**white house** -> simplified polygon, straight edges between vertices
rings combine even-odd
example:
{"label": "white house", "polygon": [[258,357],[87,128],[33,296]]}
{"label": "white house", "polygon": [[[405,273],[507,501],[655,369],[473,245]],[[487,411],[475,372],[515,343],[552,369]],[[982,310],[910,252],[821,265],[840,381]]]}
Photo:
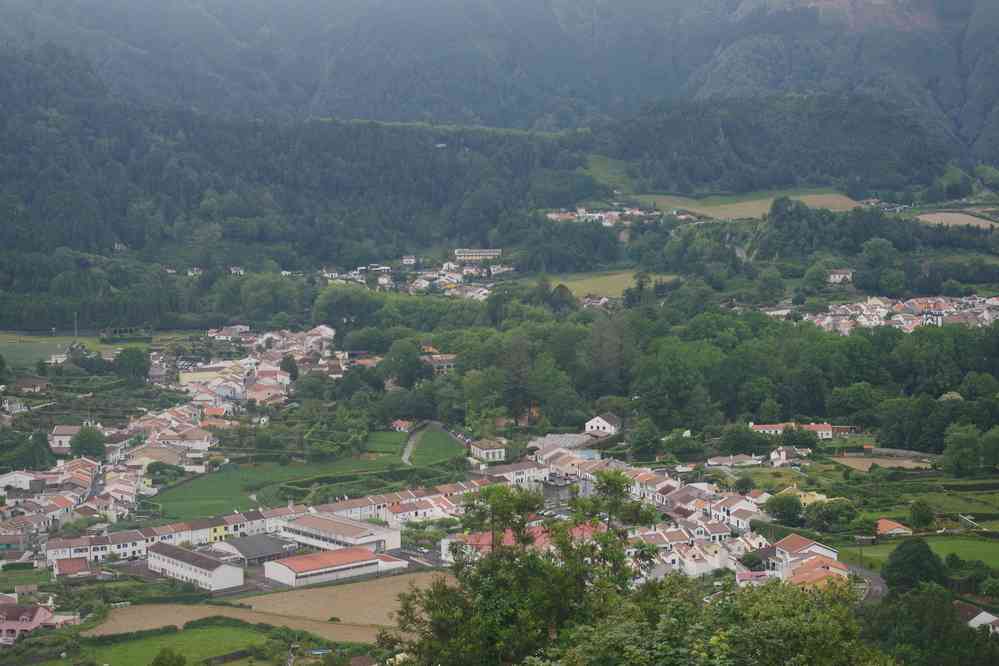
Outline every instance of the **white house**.
{"label": "white house", "polygon": [[791,534],[774,544],[775,553],[767,564],[769,570],[782,579],[789,579],[800,564],[806,560],[816,556],[820,556],[834,560],[838,560],[838,551],[832,548],[797,534]]}
{"label": "white house", "polygon": [[852,283],[854,273],[852,269],[833,269],[828,272],[827,277],[827,283],[837,285],[848,283]]}
{"label": "white house", "polygon": [[615,415],[610,413],[606,413],[593,418],[585,424],[585,433],[599,437],[605,437],[617,435],[620,431],[621,427],[621,420]]}
{"label": "white house", "polygon": [[50,447],[55,454],[68,454],[71,449],[70,443],[73,437],[81,431],[81,426],[58,425],[53,428],[48,437]]}
{"label": "white house", "polygon": [[196,585],[198,587],[212,592],[242,586],[244,581],[243,569],[223,562],[213,557],[164,543],[158,543],[148,548],[147,566],[150,570],[171,578]]}
{"label": "white house", "polygon": [[494,440],[480,440],[470,444],[470,452],[473,458],[486,462],[503,462],[506,458],[506,447],[504,443]]}

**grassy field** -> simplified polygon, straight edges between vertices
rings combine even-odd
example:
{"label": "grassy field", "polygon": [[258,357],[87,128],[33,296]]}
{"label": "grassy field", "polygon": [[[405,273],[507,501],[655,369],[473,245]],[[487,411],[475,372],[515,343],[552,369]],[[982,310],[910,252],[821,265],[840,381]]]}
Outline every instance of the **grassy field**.
{"label": "grassy field", "polygon": [[[621,297],[626,289],[634,286],[636,271],[632,270],[623,271],[571,274],[554,276],[550,278],[553,285],[564,284],[577,298],[592,295],[616,298]],[[666,281],[675,279],[675,276],[650,274],[653,283],[657,280]]]}
{"label": "grassy field", "polygon": [[0,571],[0,593],[8,593],[13,592],[16,585],[42,584],[48,582],[50,578],[48,570],[41,569]]}
{"label": "grassy field", "polygon": [[627,171],[627,162],[600,155],[589,155],[586,172],[596,180],[624,193],[630,193],[634,191],[634,186],[631,178]]}
{"label": "grassy field", "polygon": [[181,520],[218,515],[234,511],[251,509],[259,505],[250,496],[266,486],[321,475],[380,470],[403,466],[398,453],[394,455],[384,454],[376,458],[360,457],[326,463],[292,464],[282,466],[276,463],[267,463],[207,474],[157,495],[153,500],[161,505],[164,516]]}
{"label": "grassy field", "polygon": [[377,453],[382,453],[396,455],[401,455],[402,450],[407,438],[406,433],[392,432],[375,432],[370,435],[366,447],[367,451]]}
{"label": "grassy field", "polygon": [[993,222],[967,213],[957,212],[936,212],[922,214],[918,216],[918,220],[931,224],[940,224],[948,226],[972,226],[982,228],[992,228],[998,226]]}
{"label": "grassy field", "polygon": [[[132,346],[149,347],[144,343],[134,343],[107,345],[100,343],[98,336],[81,336],[61,335],[53,336],[41,334],[35,335],[27,335],[9,331],[0,331],[0,353],[12,367],[31,367],[40,359],[48,360],[51,355],[64,352],[69,345],[75,341],[83,344],[92,351],[104,351]],[[155,334],[153,345],[165,345],[173,341],[182,340],[196,332],[177,331]]]}
{"label": "grassy field", "polygon": [[[927,540],[933,551],[943,558],[952,553],[956,554],[964,560],[981,560],[991,567],[999,567],[999,541],[972,538],[968,537],[947,537],[932,537]],[[900,542],[889,542],[863,547],[862,552],[865,563],[881,567]],[[860,550],[856,547],[841,548],[841,558],[850,561],[859,561]]]}
{"label": "grassy field", "polygon": [[416,466],[424,466],[445,461],[463,454],[465,450],[463,445],[446,433],[434,428],[427,428],[421,432],[413,450],[412,463]]}
{"label": "grassy field", "polygon": [[667,195],[643,194],[638,197],[644,204],[656,206],[660,210],[667,211],[681,209],[718,219],[760,218],[769,211],[774,200],[783,196],[802,201],[810,206],[830,209],[836,211],[847,211],[859,206],[859,203],[842,194],[830,189],[796,189],[792,190],[757,192],[730,196],[714,196],[697,199]]}
{"label": "grassy field", "polygon": [[[187,658],[187,664],[201,663],[205,659],[230,653],[264,642],[265,637],[251,627],[206,627],[187,630],[174,634],[150,637],[108,646],[93,648],[84,648],[81,654],[73,659],[73,664],[89,658],[97,663],[112,666],[142,665],[151,663],[161,649],[170,647]],[[69,663],[65,661],[46,662],[51,665]]]}

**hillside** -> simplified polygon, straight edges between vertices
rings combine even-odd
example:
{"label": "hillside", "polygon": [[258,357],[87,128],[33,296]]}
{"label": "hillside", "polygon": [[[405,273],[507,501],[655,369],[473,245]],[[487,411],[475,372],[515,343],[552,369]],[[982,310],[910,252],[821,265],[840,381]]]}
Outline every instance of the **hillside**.
{"label": "hillside", "polygon": [[877,95],[913,109],[921,120],[982,159],[994,159],[999,152],[999,5],[992,0],[511,0],[292,0],[282,3],[253,0],[0,0],[0,38],[10,43],[36,45],[52,42],[82,52],[95,62],[98,73],[114,92],[145,102],[231,114],[270,115],[291,118],[326,116],[388,120],[435,120],[466,124],[545,129],[586,126],[601,118],[627,115],[643,102],[667,98],[708,99],[791,92]]}

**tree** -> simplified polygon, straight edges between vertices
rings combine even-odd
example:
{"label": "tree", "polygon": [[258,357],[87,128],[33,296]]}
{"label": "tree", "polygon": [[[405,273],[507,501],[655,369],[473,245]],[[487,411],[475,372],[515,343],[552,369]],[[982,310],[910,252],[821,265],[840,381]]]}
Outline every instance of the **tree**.
{"label": "tree", "polygon": [[740,562],[751,571],[763,571],[765,568],[765,563],[759,554],[755,552],[748,552],[740,558]]}
{"label": "tree", "polygon": [[990,577],[981,583],[980,587],[980,591],[983,595],[994,598],[999,598],[999,578]]}
{"label": "tree", "polygon": [[914,529],[926,529],[931,527],[935,521],[935,512],[928,502],[922,499],[916,499],[910,506],[910,521]]}
{"label": "tree", "polygon": [[7,381],[8,371],[8,367],[4,356],[0,353],[0,382],[3,382]]}
{"label": "tree", "polygon": [[800,525],[803,508],[801,501],[797,496],[788,494],[784,495],[777,494],[767,500],[764,506],[765,511],[778,522],[784,525],[791,526],[795,526]]}
{"label": "tree", "polygon": [[814,502],[804,509],[805,524],[811,529],[824,532],[846,530],[857,515],[856,507],[848,500],[841,499],[824,502]]}
{"label": "tree", "polygon": [[755,482],[751,476],[745,475],[739,477],[736,481],[734,486],[736,491],[744,495],[753,490],[755,486]]}
{"label": "tree", "polygon": [[119,353],[114,362],[114,367],[115,373],[131,382],[143,382],[147,378],[150,368],[150,358],[148,352],[137,348],[131,347],[123,350]]}
{"label": "tree", "polygon": [[84,426],[70,441],[71,451],[74,456],[79,456],[86,457],[98,460],[102,460],[105,454],[105,439],[103,434],[95,428],[88,426]]}
{"label": "tree", "polygon": [[945,567],[939,556],[934,553],[926,541],[918,537],[901,542],[890,555],[882,570],[882,575],[890,590],[897,595],[914,589],[921,583],[935,583],[941,585],[945,584],[947,576]]}
{"label": "tree", "polygon": [[754,454],[769,449],[770,443],[766,435],[759,433],[744,425],[737,424],[727,426],[723,432],[719,444],[719,449],[726,454],[732,455],[737,454]]}
{"label": "tree", "polygon": [[182,655],[171,648],[162,648],[150,664],[150,666],[187,666],[187,659]]}
{"label": "tree", "polygon": [[946,472],[954,476],[960,477],[967,476],[980,470],[982,457],[981,433],[974,425],[960,425],[954,424],[947,429],[944,438],[944,450],[941,465]]}
{"label": "tree", "polygon": [[289,354],[285,354],[282,358],[279,365],[280,369],[288,374],[292,382],[298,381],[299,376],[299,370],[298,365],[294,357]]}
{"label": "tree", "polygon": [[430,366],[422,361],[420,347],[413,340],[401,340],[393,343],[379,368],[388,377],[392,377],[404,388],[412,388],[418,380],[430,377],[432,373]]}
{"label": "tree", "polygon": [[633,454],[642,459],[646,459],[652,456],[659,451],[662,445],[662,436],[659,430],[651,419],[644,417],[638,420],[628,434],[628,441]]}
{"label": "tree", "polygon": [[980,442],[983,466],[989,471],[993,471],[999,464],[999,426],[995,426],[982,435]]}
{"label": "tree", "polygon": [[803,285],[808,293],[815,293],[822,290],[826,285],[829,272],[823,263],[817,263],[810,267],[806,272],[803,279]]}
{"label": "tree", "polygon": [[766,303],[773,303],[778,301],[784,296],[784,284],[780,272],[775,268],[768,268],[762,272],[758,279],[757,286],[757,294],[760,301]]}

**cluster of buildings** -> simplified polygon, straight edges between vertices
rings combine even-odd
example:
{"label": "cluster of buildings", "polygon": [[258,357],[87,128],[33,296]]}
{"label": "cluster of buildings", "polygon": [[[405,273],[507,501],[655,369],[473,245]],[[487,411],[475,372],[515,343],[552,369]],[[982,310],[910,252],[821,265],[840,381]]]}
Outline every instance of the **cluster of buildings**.
{"label": "cluster of buildings", "polygon": [[[855,329],[890,326],[908,333],[922,326],[939,326],[955,324],[973,327],[989,326],[999,318],[999,297],[986,298],[974,296],[956,298],[939,296],[915,298],[903,301],[877,297],[871,297],[863,301],[847,304],[831,305],[826,313],[805,315],[804,320],[809,321],[827,331],[848,335]],[[787,311],[775,311],[770,314],[787,314]]]}
{"label": "cluster of buildings", "polygon": [[20,561],[29,557],[32,546],[40,536],[57,529],[62,525],[90,515],[99,515],[106,506],[117,503],[108,493],[97,493],[102,483],[101,463],[84,458],[67,461],[60,460],[52,469],[44,471],[15,470],[0,476],[0,492],[4,497],[4,503],[0,510],[0,538],[6,542],[2,552],[4,561]]}
{"label": "cluster of buildings", "polygon": [[322,277],[330,283],[355,283],[383,291],[398,291],[412,294],[437,293],[452,297],[480,301],[486,300],[492,292],[496,278],[513,273],[517,270],[511,265],[502,263],[502,249],[454,249],[452,258],[439,264],[431,264],[412,255],[404,256],[393,266],[375,264],[358,267],[347,272],[340,272],[331,268],[325,268],[321,271]]}
{"label": "cluster of buildings", "polygon": [[[547,219],[554,222],[596,222],[606,227],[625,226],[630,226],[632,222],[660,218],[662,214],[656,210],[649,210],[632,207],[618,207],[612,210],[595,211],[581,207],[574,210],[562,210],[550,212],[545,215]],[[673,214],[679,217],[685,213],[681,211],[674,211]]]}

